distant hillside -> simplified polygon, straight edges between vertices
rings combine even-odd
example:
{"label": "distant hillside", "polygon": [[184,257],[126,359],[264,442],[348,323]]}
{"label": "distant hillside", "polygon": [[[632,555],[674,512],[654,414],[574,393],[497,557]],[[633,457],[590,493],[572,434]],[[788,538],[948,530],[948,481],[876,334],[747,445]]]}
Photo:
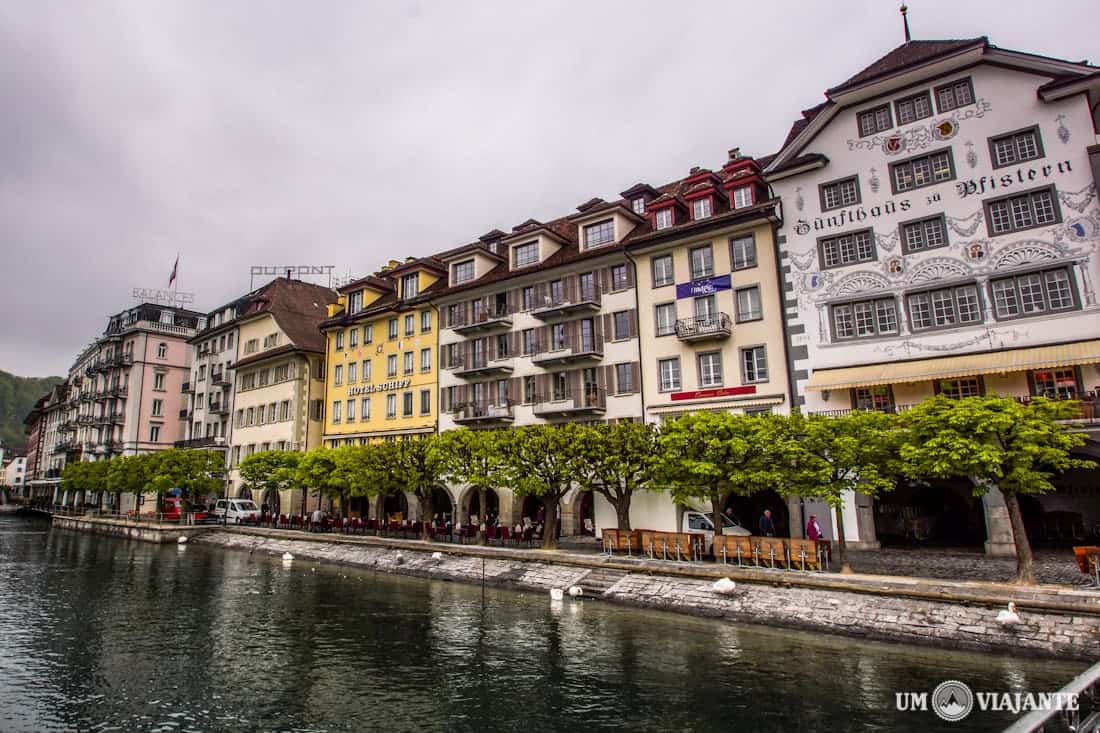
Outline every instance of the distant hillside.
{"label": "distant hillside", "polygon": [[22,421],[38,399],[43,396],[55,385],[64,380],[60,377],[30,378],[19,377],[0,370],[0,441],[8,454],[25,452],[26,439]]}

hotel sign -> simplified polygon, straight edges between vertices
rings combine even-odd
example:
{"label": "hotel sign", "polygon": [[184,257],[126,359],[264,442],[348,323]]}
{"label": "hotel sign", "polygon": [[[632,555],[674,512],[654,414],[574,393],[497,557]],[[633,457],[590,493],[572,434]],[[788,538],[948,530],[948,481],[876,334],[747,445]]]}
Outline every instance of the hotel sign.
{"label": "hotel sign", "polygon": [[713,294],[717,292],[731,289],[731,275],[728,274],[720,276],[695,280],[689,283],[678,284],[676,287],[676,295],[677,299],[703,296]]}
{"label": "hotel sign", "polygon": [[133,288],[132,295],[133,298],[148,302],[166,305],[179,305],[193,303],[195,297],[194,293],[186,292],[179,292],[172,290],[167,290],[144,288]]}
{"label": "hotel sign", "polygon": [[745,395],[755,394],[757,390],[756,386],[750,385],[751,386],[723,388],[689,391],[673,393],[670,396],[672,401],[678,401],[722,397],[740,396]]}
{"label": "hotel sign", "polygon": [[411,384],[411,379],[403,379],[401,380],[393,380],[377,384],[370,384],[353,387],[348,387],[347,394],[349,397],[372,393],[393,391],[409,387]]}

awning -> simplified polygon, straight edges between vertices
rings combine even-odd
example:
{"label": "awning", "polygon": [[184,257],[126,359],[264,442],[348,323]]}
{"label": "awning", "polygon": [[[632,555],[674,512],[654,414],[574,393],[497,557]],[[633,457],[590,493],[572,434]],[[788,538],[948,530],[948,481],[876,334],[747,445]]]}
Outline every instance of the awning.
{"label": "awning", "polygon": [[1100,363],[1100,339],[1075,343],[1009,350],[1004,351],[831,369],[815,370],[806,387],[810,390],[836,390],[856,387],[918,382],[941,379]]}
{"label": "awning", "polygon": [[651,413],[665,415],[677,415],[705,411],[723,411],[736,408],[746,408],[781,405],[785,400],[782,396],[758,397],[746,400],[702,400],[690,402],[682,402],[646,408]]}

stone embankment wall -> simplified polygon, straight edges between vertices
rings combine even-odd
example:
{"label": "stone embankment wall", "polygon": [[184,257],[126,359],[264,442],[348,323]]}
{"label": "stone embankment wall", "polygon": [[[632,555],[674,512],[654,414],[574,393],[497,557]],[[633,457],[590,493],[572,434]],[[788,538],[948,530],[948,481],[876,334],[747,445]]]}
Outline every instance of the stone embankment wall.
{"label": "stone embankment wall", "polygon": [[563,564],[512,556],[480,557],[439,547],[440,557],[434,558],[432,552],[368,544],[294,539],[215,530],[193,538],[194,543],[275,555],[290,552],[299,561],[307,560],[345,564],[379,571],[479,584],[545,592],[552,588],[583,587],[585,596],[628,605],[766,625],[804,629],[867,638],[976,650],[1092,660],[1100,659],[1100,613],[1021,609],[1021,625],[1004,629],[995,620],[998,608],[992,605],[902,597],[888,592],[855,592],[824,587],[800,587],[782,583],[739,581],[732,595],[720,595],[712,589],[713,578],[684,577],[671,568],[666,574],[651,568],[632,570],[611,564],[606,567]]}
{"label": "stone embankment wall", "polygon": [[204,532],[212,531],[213,527],[193,526],[182,526],[149,522],[136,522],[129,520],[118,520],[99,517],[93,518],[55,516],[51,520],[53,527],[132,539],[155,543],[176,543],[181,535],[192,536]]}

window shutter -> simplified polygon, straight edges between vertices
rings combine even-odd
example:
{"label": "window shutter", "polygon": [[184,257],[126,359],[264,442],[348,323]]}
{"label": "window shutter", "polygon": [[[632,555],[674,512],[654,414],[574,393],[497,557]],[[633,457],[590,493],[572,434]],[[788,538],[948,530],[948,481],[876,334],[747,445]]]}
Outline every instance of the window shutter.
{"label": "window shutter", "polygon": [[510,402],[515,403],[522,401],[522,377],[514,377],[508,380],[507,394]]}
{"label": "window shutter", "polygon": [[612,314],[603,314],[601,318],[603,334],[603,342],[606,343],[613,339],[613,331],[614,327]]}
{"label": "window shutter", "polygon": [[637,361],[630,364],[631,369],[632,379],[632,388],[631,392],[636,393],[640,391],[640,365]]}
{"label": "window shutter", "polygon": [[567,388],[574,399],[579,399],[582,391],[582,370],[571,370],[567,375]]}
{"label": "window shutter", "polygon": [[628,261],[625,265],[625,279],[627,288],[633,288],[636,282],[635,273],[635,264]]}
{"label": "window shutter", "polygon": [[551,391],[551,375],[547,374],[540,374],[536,376],[536,391],[535,402],[548,401]]}
{"label": "window shutter", "polygon": [[457,408],[460,406],[465,404],[467,400],[467,385],[459,385],[455,387],[455,395],[453,408]]}
{"label": "window shutter", "polygon": [[638,314],[636,309],[632,309],[628,311],[628,328],[627,335],[631,338],[636,338],[638,335]]}
{"label": "window shutter", "polygon": [[512,289],[507,291],[506,297],[508,309],[511,314],[520,311],[521,299],[520,289]]}
{"label": "window shutter", "polygon": [[600,268],[597,272],[596,277],[600,293],[605,293],[610,292],[611,288],[609,284],[610,282],[610,272],[609,268]]}
{"label": "window shutter", "polygon": [[615,381],[615,365],[603,366],[598,372],[598,380],[602,382],[602,385],[608,395],[618,391],[618,386]]}

